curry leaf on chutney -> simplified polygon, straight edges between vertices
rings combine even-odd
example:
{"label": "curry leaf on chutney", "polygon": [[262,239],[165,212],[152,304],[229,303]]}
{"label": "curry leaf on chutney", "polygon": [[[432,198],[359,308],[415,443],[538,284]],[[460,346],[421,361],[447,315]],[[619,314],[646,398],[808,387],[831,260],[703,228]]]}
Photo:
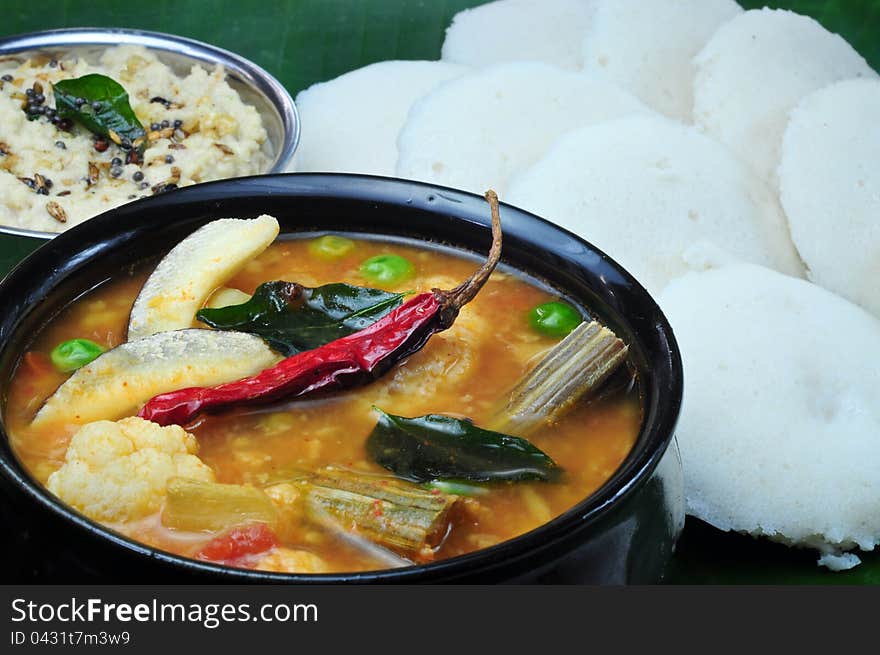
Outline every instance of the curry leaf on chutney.
{"label": "curry leaf on chutney", "polygon": [[425,482],[437,479],[453,479],[477,481],[518,481],[529,480],[554,481],[560,477],[562,470],[550,457],[525,439],[480,428],[468,420],[433,414],[412,418],[406,418],[389,414],[375,407],[380,419],[366,442],[367,453],[372,460],[402,478],[418,482]]}
{"label": "curry leaf on chutney", "polygon": [[53,85],[56,107],[59,116],[78,122],[94,133],[107,138],[118,145],[128,145],[142,153],[145,146],[146,132],[130,105],[128,94],[120,84],[111,78],[100,74],[91,74],[76,78],[61,80]]}
{"label": "curry leaf on chutney", "polygon": [[259,286],[251,299],[242,304],[220,308],[202,309],[196,315],[197,319],[216,329],[247,332],[261,337],[273,348],[286,356],[316,348],[364,329],[400,305],[404,294],[388,292],[341,283],[335,283],[312,288],[284,281],[271,281]]}

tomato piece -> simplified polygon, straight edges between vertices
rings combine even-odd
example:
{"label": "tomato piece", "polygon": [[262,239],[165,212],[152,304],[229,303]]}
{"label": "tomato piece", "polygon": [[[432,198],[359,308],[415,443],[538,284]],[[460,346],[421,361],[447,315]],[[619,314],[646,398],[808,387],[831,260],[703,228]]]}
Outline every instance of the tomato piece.
{"label": "tomato piece", "polygon": [[279,543],[275,534],[269,527],[262,523],[253,523],[248,525],[236,527],[209,542],[195,555],[196,559],[227,563],[249,555],[261,553],[276,547]]}

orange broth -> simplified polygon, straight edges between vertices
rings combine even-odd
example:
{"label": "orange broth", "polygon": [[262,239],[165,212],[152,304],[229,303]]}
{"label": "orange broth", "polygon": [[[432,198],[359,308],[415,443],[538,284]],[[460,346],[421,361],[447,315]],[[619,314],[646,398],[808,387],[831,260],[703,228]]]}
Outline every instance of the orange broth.
{"label": "orange broth", "polygon": [[[378,474],[389,473],[367,459],[364,442],[377,421],[372,405],[402,417],[438,413],[469,417],[478,425],[488,420],[512,387],[556,341],[533,332],[526,317],[533,306],[559,298],[550,291],[507,270],[496,272],[450,330],[433,336],[426,347],[371,385],[315,399],[243,408],[203,417],[187,429],[198,438],[200,458],[213,469],[218,482],[264,486],[284,479],[291,471],[316,470],[329,465]],[[639,400],[634,392],[619,393],[594,402],[582,403],[551,428],[528,438],[566,470],[562,481],[489,484],[487,494],[464,499],[447,536],[427,559],[444,559],[490,546],[540,526],[591,494],[614,473],[635,443],[641,420]],[[44,400],[68,377],[54,370],[47,356],[56,344],[71,338],[89,338],[109,349],[123,341],[130,308],[150,270],[110,281],[78,299],[39,333],[16,371],[10,388],[6,418],[13,447],[27,469],[42,483],[62,465],[70,434],[29,425]],[[362,286],[373,286],[358,273],[360,263],[376,254],[395,253],[407,258],[415,265],[415,276],[388,290],[401,291],[451,288],[471,274],[478,264],[448,251],[390,242],[357,240],[355,249],[340,259],[328,260],[311,253],[307,238],[275,242],[226,285],[250,293],[265,280],[288,280],[311,286],[343,281]],[[337,572],[378,569],[405,563],[326,528],[310,525],[283,530],[283,546],[316,554],[325,564],[325,570]],[[158,514],[132,523],[109,526],[133,539],[188,557],[217,534],[180,532],[164,527]]]}

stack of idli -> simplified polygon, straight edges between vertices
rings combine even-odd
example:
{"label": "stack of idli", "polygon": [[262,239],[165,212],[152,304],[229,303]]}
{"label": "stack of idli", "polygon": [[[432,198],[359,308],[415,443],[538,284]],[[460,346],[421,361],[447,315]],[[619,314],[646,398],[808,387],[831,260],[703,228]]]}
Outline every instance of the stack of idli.
{"label": "stack of idli", "polygon": [[649,110],[632,95],[608,82],[569,72],[538,62],[506,64],[485,68],[460,77],[437,88],[414,104],[398,138],[399,155],[396,172],[399,177],[426,181],[480,193],[491,187],[502,194],[510,178],[539,159],[559,136],[575,128],[629,115],[650,114]]}
{"label": "stack of idli", "polygon": [[707,271],[690,273],[672,282],[659,298],[681,344],[685,374],[684,408],[677,431],[685,477],[688,512],[723,530],[736,530],[821,550],[821,563],[838,571],[858,564],[857,556],[842,552],[855,547],[871,551],[880,539],[880,322],[862,309],[813,284],[752,265],[734,264]]}
{"label": "stack of idli", "polygon": [[298,94],[295,101],[301,121],[301,138],[290,170],[298,172],[341,172],[393,176],[398,155],[396,139],[412,104],[440,83],[461,75],[467,71],[466,67],[438,61],[384,61],[347,73],[329,82],[316,84]]}
{"label": "stack of idli", "polygon": [[835,82],[858,77],[877,77],[864,59],[841,37],[826,30],[813,19],[789,11],[765,9],[745,12],[721,27],[695,59],[696,73],[694,84],[694,120],[710,135],[727,145],[752,166],[761,177],[775,185],[780,145],[788,120],[788,114],[804,96]]}
{"label": "stack of idli", "polygon": [[542,160],[513,180],[506,197],[507,201],[555,222],[593,242],[630,271],[648,290],[658,294],[669,281],[687,272],[685,252],[709,241],[725,248],[731,255],[794,275],[803,273],[780,208],[767,186],[722,145],[687,126],[655,115],[607,122],[566,134]]}
{"label": "stack of idli", "polygon": [[793,112],[783,142],[780,176],[781,196],[797,248],[807,266],[811,280],[859,304],[880,318],[880,120],[880,81],[872,79],[845,81],[818,91],[803,99]]}
{"label": "stack of idli", "polygon": [[441,52],[442,60],[477,67],[516,61],[540,61],[570,70],[579,70],[582,65],[581,45],[584,32],[591,23],[595,0],[499,0],[456,13],[447,31]]}
{"label": "stack of idli", "polygon": [[687,122],[691,120],[694,72],[692,60],[720,26],[743,11],[734,0],[598,0],[594,17],[583,38],[584,71],[600,74],[630,91],[652,108],[670,117]]}
{"label": "stack of idli", "polygon": [[880,79],[850,45],[809,18],[778,9],[743,11],[734,0],[500,0],[457,13],[447,31],[440,62],[381,62],[312,87],[297,96],[304,134],[294,162],[297,171],[339,171],[394,175],[482,193],[489,187],[504,193],[504,199],[574,231],[622,263],[657,297],[673,324],[685,361],[685,400],[679,432],[689,512],[719,527],[820,550],[822,565],[841,570],[859,562],[851,548],[872,549],[880,540],[880,284],[880,96]]}

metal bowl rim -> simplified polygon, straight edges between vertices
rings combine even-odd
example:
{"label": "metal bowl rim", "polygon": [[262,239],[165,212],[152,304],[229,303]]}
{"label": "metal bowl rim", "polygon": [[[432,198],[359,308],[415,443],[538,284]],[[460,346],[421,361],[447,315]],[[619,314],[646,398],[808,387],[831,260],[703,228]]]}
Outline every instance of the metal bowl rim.
{"label": "metal bowl rim", "polygon": [[[170,52],[206,63],[222,64],[226,69],[245,75],[243,81],[257,93],[265,97],[267,103],[277,111],[282,125],[282,141],[278,145],[276,159],[265,174],[283,173],[289,164],[299,143],[301,131],[301,125],[297,108],[291,94],[274,76],[257,64],[242,56],[230,51],[199,40],[167,33],[129,28],[116,28],[81,27],[46,30],[22,33],[0,38],[0,57],[40,49],[85,46],[141,45],[150,49]],[[49,241],[60,233],[26,229],[0,224],[0,233]],[[252,85],[250,79],[262,82],[271,93]]]}

